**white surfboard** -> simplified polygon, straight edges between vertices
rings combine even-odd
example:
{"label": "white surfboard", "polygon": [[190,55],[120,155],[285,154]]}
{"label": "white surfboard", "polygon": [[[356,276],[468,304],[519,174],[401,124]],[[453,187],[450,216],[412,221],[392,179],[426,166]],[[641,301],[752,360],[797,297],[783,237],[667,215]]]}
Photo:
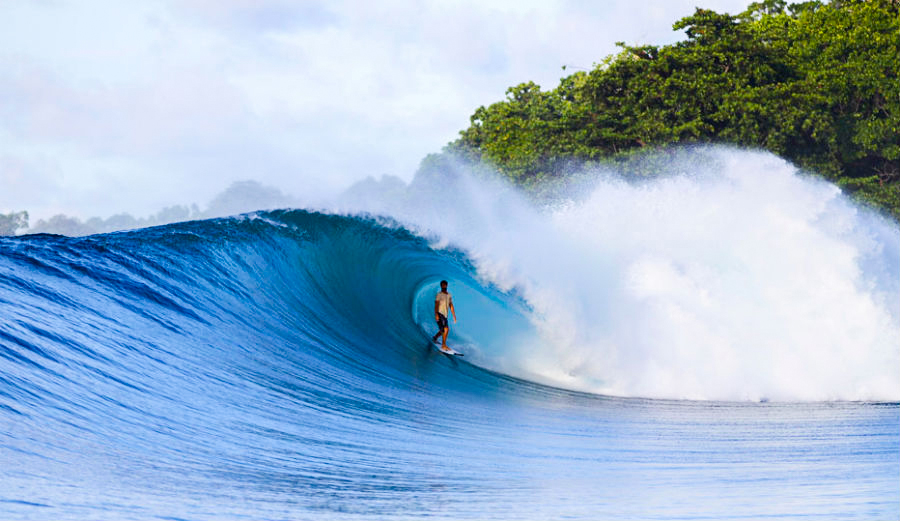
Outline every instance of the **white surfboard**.
{"label": "white surfboard", "polygon": [[453,348],[449,347],[437,346],[437,350],[442,353],[449,356],[464,356],[464,354],[453,349]]}

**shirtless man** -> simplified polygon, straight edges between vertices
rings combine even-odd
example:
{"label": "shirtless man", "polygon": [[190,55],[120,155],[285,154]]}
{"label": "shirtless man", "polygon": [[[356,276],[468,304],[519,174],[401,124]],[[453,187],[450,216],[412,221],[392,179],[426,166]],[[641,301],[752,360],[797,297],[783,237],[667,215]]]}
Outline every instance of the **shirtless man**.
{"label": "shirtless man", "polygon": [[435,303],[435,319],[439,328],[438,333],[433,336],[432,341],[436,343],[439,337],[443,336],[441,349],[447,348],[447,337],[449,333],[448,310],[452,313],[455,324],[457,320],[451,294],[447,291],[448,283],[445,279],[440,282],[441,291],[437,293]]}

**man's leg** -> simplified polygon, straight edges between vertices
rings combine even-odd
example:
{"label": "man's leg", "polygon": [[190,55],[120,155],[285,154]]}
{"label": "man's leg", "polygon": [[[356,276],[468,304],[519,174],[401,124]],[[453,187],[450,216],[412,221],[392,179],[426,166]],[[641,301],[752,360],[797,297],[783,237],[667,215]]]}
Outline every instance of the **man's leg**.
{"label": "man's leg", "polygon": [[445,327],[442,331],[443,340],[442,345],[443,347],[447,347],[447,339],[449,332],[449,327]]}
{"label": "man's leg", "polygon": [[438,338],[441,336],[445,328],[449,326],[446,325],[446,320],[443,315],[439,315],[439,320],[438,318],[437,323],[439,330],[432,338],[432,341],[436,343]]}

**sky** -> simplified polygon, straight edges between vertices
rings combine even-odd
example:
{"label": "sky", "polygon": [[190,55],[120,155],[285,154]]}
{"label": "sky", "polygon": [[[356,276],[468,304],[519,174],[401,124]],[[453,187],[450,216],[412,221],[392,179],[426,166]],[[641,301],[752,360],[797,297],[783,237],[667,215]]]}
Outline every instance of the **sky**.
{"label": "sky", "polygon": [[28,210],[32,222],[61,213],[84,218],[127,212],[142,218],[170,205],[204,204],[235,181],[250,180],[276,187],[303,202],[328,198],[367,176],[391,175],[410,181],[421,159],[456,138],[477,107],[504,99],[506,88],[529,80],[552,90],[563,76],[594,65],[616,51],[615,43],[668,45],[684,37],[670,26],[699,6],[733,14],[742,11],[750,0],[432,1],[145,0],[132,3],[115,0],[0,0],[0,213]]}

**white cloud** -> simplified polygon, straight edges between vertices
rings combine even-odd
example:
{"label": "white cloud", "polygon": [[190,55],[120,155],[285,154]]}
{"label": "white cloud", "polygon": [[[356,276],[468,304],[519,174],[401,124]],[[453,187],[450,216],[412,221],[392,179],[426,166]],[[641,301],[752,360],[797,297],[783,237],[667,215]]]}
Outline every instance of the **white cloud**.
{"label": "white cloud", "polygon": [[[647,1],[638,9],[625,0],[603,2],[483,2],[460,0],[421,3],[410,0],[313,2],[230,0],[161,0],[136,4],[105,0],[87,2],[3,3],[0,23],[0,165],[0,210],[28,209],[38,216],[49,209],[84,216],[121,212],[150,213],[165,205],[206,201],[234,180],[253,178],[303,197],[335,191],[366,175],[393,174],[409,180],[422,156],[440,149],[468,124],[468,116],[479,106],[503,99],[505,88],[532,79],[548,90],[565,74],[561,65],[587,68],[615,50],[614,41],[664,43],[676,40],[670,24],[694,11],[692,2]],[[705,1],[705,7],[734,12],[745,6],[740,0]]]}

